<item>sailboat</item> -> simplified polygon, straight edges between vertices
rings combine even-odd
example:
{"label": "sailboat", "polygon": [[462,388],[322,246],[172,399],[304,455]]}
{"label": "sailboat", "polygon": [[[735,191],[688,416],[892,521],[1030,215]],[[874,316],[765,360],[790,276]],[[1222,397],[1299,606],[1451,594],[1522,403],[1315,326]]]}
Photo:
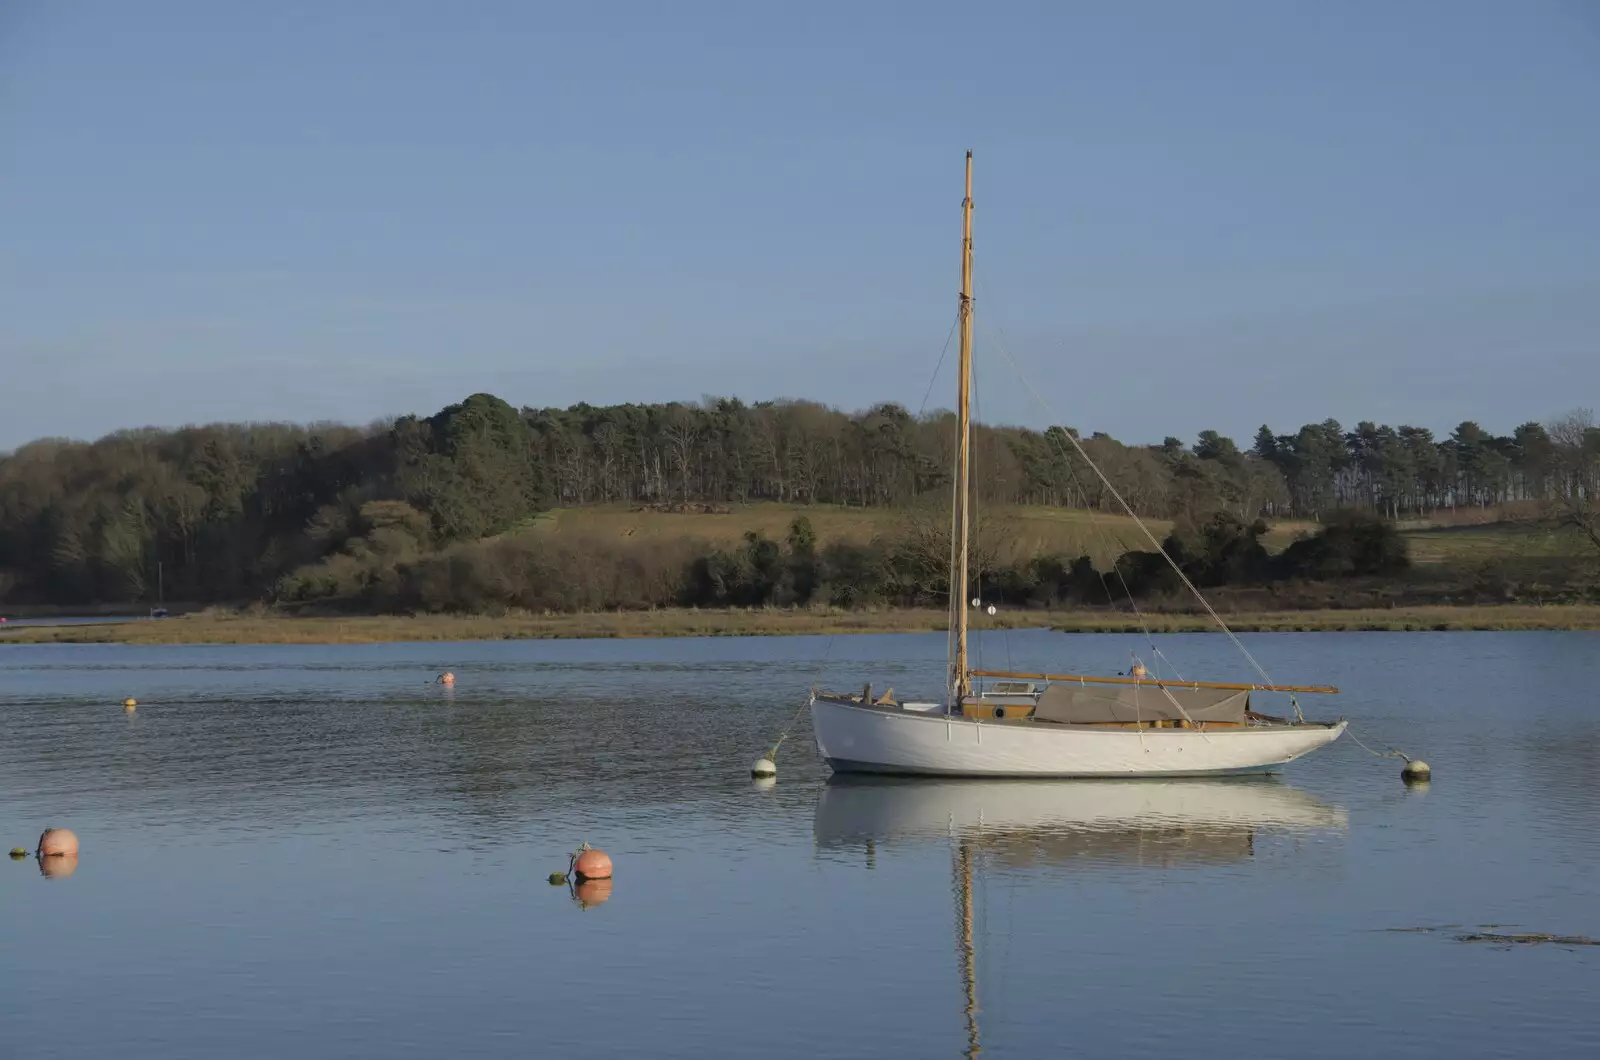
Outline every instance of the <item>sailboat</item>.
{"label": "sailboat", "polygon": [[[1148,675],[1140,663],[1123,676],[972,670],[968,659],[971,499],[971,385],[973,348],[972,235],[972,152],[967,153],[962,225],[958,382],[950,579],[952,625],[943,702],[897,702],[889,691],[875,698],[868,682],[858,694],[812,690],[809,703],[818,753],[835,772],[1002,777],[1116,777],[1197,776],[1271,771],[1336,740],[1346,729],[1346,721],[1307,721],[1299,709],[1297,694],[1334,694],[1331,686],[1274,684],[1257,664],[1262,683],[1231,683],[1167,679]],[[1250,696],[1255,692],[1289,693],[1294,717],[1280,717],[1252,710]],[[1254,660],[1163,549],[1167,562],[1247,659]],[[1120,501],[1121,496],[1081,447],[1076,451]]]}

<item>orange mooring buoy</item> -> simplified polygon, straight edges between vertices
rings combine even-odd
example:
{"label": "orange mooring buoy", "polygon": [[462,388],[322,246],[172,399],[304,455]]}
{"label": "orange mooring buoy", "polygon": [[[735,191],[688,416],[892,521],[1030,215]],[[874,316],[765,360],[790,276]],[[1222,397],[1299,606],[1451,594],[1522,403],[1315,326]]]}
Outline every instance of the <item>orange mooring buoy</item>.
{"label": "orange mooring buoy", "polygon": [[79,854],[79,841],[75,833],[67,829],[46,828],[40,837],[37,852],[39,857],[56,857],[60,856],[75,857]]}
{"label": "orange mooring buoy", "polygon": [[590,848],[585,844],[574,857],[572,865],[572,872],[580,880],[598,880],[611,878],[613,869],[611,858],[602,851]]}

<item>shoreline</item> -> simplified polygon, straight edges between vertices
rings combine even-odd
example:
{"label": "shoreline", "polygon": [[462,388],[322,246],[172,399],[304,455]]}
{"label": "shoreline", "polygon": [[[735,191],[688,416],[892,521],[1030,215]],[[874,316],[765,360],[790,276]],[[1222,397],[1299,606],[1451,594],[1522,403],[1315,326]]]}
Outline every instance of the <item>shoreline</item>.
{"label": "shoreline", "polygon": [[[694,609],[555,615],[301,617],[204,612],[168,619],[18,627],[0,634],[0,654],[8,644],[119,644],[142,645],[274,644],[324,645],[531,639],[627,639],[720,636],[765,636],[940,632],[947,630],[946,612],[932,609],[838,610],[700,610]],[[1374,609],[1239,612],[1222,615],[1234,632],[1600,630],[1600,604],[1508,605],[1436,605]],[[973,630],[1046,628],[1065,633],[1168,633],[1217,631],[1204,614],[1158,613],[1138,617],[1124,612],[1062,611],[1016,611],[974,621]]]}

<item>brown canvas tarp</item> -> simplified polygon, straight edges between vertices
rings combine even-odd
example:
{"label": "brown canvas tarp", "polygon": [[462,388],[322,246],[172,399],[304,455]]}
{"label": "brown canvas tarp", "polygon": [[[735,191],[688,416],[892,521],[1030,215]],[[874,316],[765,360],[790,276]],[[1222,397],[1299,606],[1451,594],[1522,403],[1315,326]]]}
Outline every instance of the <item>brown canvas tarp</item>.
{"label": "brown canvas tarp", "polygon": [[[1186,713],[1189,720],[1244,723],[1250,692],[1213,689],[1162,688],[1153,683],[1137,685],[1097,685],[1063,682],[1050,684],[1040,696],[1034,716],[1037,720],[1065,724],[1108,723],[1182,719]],[[1182,707],[1181,713],[1173,701]]]}

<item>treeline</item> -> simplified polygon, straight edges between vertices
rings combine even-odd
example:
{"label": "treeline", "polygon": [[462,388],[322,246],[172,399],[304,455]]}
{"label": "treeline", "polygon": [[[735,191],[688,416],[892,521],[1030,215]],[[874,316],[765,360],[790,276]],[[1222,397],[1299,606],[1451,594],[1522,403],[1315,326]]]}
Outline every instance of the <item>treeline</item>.
{"label": "treeline", "polygon": [[[1338,507],[1367,508],[1393,517],[1522,500],[1548,500],[1577,486],[1593,492],[1600,483],[1600,431],[1580,417],[1577,438],[1559,441],[1539,422],[1526,422],[1509,436],[1495,436],[1468,420],[1442,440],[1425,428],[1361,423],[1348,432],[1332,419],[1282,435],[1263,425],[1248,450],[1215,431],[1203,431],[1192,446],[1170,436],[1157,446],[1127,445],[1099,431],[1084,439],[1075,429],[976,428],[973,457],[979,501],[1114,510],[1116,501],[1074,450],[1070,433],[1128,502],[1145,514],[1193,518],[1214,510],[1314,519]],[[949,412],[917,417],[890,403],[852,415],[807,402],[763,402],[750,407],[734,399],[711,399],[701,404],[525,410],[552,503],[695,501],[726,502],[770,501],[854,505],[906,505],[932,491],[948,489],[954,430]],[[1587,447],[1588,471],[1575,483],[1565,446]]]}
{"label": "treeline", "polygon": [[[908,512],[893,529],[868,542],[819,542],[808,518],[798,516],[781,542],[750,531],[739,546],[717,548],[689,539],[665,542],[567,541],[536,535],[506,535],[426,552],[427,520],[403,501],[365,504],[358,518],[363,534],[348,540],[338,552],[283,579],[279,603],[317,610],[372,612],[572,612],[672,607],[945,606],[949,597],[949,529],[925,511]],[[1400,573],[1408,564],[1405,541],[1390,521],[1348,510],[1275,556],[1261,544],[1268,524],[1217,512],[1202,525],[1176,528],[1161,545],[1191,583],[1201,588],[1262,586],[1289,580],[1331,580]],[[1087,556],[1037,555],[998,561],[1005,522],[984,521],[978,527],[971,568],[975,593],[984,601],[1026,607],[1123,604],[1130,599],[1187,598],[1183,580],[1160,552],[1127,551],[1102,571]]]}
{"label": "treeline", "polygon": [[[481,393],[428,417],[411,416],[367,427],[245,424],[121,432],[92,443],[44,440],[0,458],[0,602],[70,604],[153,600],[159,570],[166,598],[198,602],[280,598],[325,564],[337,566],[361,549],[397,549],[442,561],[452,548],[513,528],[542,508],[602,502],[642,504],[772,502],[909,508],[949,498],[953,425],[948,412],[919,417],[888,403],[852,415],[812,403],[709,399],[701,403],[521,410]],[[1172,437],[1155,446],[1128,445],[1099,433],[1082,439],[1071,429],[977,428],[974,441],[975,487],[980,504],[1028,504],[1116,510],[1114,499],[1073,448],[1076,439],[1137,511],[1199,525],[1219,510],[1248,523],[1257,517],[1321,519],[1336,508],[1364,508],[1394,517],[1458,506],[1600,495],[1600,432],[1579,416],[1548,429],[1532,422],[1498,438],[1467,422],[1442,441],[1423,429],[1362,424],[1348,433],[1332,421],[1280,435],[1264,427],[1249,450],[1210,430],[1189,447]]]}

